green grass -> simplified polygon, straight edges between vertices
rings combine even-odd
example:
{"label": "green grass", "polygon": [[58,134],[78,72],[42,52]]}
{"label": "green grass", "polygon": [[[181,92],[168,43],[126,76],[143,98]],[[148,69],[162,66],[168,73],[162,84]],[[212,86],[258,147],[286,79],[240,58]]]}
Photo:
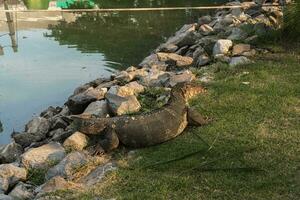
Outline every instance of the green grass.
{"label": "green grass", "polygon": [[[139,150],[134,158],[127,161],[128,163],[121,166],[118,171],[109,175],[103,183],[83,193],[64,193],[65,199],[91,199],[95,197],[125,199],[178,199],[249,200],[269,199],[276,200],[295,200],[300,198],[300,102],[300,55],[284,55],[277,54],[259,58],[254,64],[232,68],[222,65],[217,65],[213,68],[216,74],[215,81],[206,86],[209,91],[191,102],[201,113],[214,119],[212,123],[206,126],[194,128],[189,128],[179,137],[169,142],[156,146]],[[178,158],[195,151],[200,151],[196,155],[173,162],[152,166],[156,163]],[[242,82],[249,82],[248,86]]]}

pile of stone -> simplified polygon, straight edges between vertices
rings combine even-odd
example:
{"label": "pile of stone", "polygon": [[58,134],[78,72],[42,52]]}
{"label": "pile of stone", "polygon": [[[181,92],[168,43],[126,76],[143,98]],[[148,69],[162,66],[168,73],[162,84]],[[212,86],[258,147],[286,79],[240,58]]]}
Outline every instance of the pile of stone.
{"label": "pile of stone", "polygon": [[[223,62],[233,66],[250,63],[252,57],[262,50],[254,45],[260,36],[273,29],[279,28],[283,14],[280,7],[274,6],[262,7],[254,2],[247,2],[241,3],[236,1],[227,4],[241,7],[229,9],[218,10],[214,16],[202,16],[197,23],[185,25],[163,44],[141,62],[138,67],[131,67],[106,79],[97,79],[76,88],[63,107],[50,107],[28,123],[25,128],[24,132],[12,134],[13,141],[7,145],[0,147],[0,199],[38,199],[42,194],[60,189],[78,189],[93,185],[101,181],[106,172],[116,168],[108,156],[101,157],[100,162],[77,179],[75,175],[78,168],[86,166],[90,163],[95,163],[96,157],[92,157],[85,149],[90,145],[91,138],[73,129],[71,125],[70,115],[91,115],[103,118],[135,113],[141,110],[141,105],[137,97],[148,88],[154,87],[171,88],[179,83],[190,82],[198,78],[192,72],[190,67],[197,68],[210,65],[215,62]],[[41,185],[35,185],[30,181],[29,172],[33,169],[47,169],[44,177],[45,183]]]}

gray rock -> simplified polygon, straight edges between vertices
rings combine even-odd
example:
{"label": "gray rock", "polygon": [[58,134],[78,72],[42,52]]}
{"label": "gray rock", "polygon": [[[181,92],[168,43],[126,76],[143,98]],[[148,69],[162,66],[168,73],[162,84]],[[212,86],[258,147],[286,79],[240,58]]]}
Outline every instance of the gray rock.
{"label": "gray rock", "polygon": [[203,66],[208,64],[211,60],[209,56],[205,54],[203,54],[199,56],[196,61],[196,66],[199,67]]}
{"label": "gray rock", "polygon": [[106,163],[106,164],[99,166],[92,171],[86,176],[81,178],[79,181],[81,183],[86,187],[90,187],[102,181],[105,176],[108,172],[113,171],[117,169],[113,164],[114,163]]}
{"label": "gray rock", "polygon": [[22,200],[32,200],[34,197],[34,186],[28,184],[22,183],[24,182],[19,182],[9,194],[13,199]]}
{"label": "gray rock", "polygon": [[158,51],[161,52],[172,53],[176,52],[176,51],[178,48],[179,47],[173,44],[164,44],[160,46]]}
{"label": "gray rock", "polygon": [[121,71],[115,78],[115,80],[122,82],[131,82],[129,81],[133,80],[134,76],[126,71]]}
{"label": "gray rock", "polygon": [[66,104],[73,115],[74,114],[81,114],[86,108],[90,103],[99,100],[104,99],[105,93],[106,95],[107,89],[105,88],[96,88],[90,87],[90,88],[83,92],[79,94],[70,96]]}
{"label": "gray rock", "polygon": [[63,146],[67,149],[78,150],[82,150],[88,145],[88,141],[89,139],[86,135],[82,133],[77,131],[69,137],[64,141]]}
{"label": "gray rock", "polygon": [[64,129],[70,124],[64,120],[63,119],[62,117],[55,117],[51,119],[52,123],[51,124],[51,130],[60,129],[60,128]]}
{"label": "gray rock", "polygon": [[215,56],[219,54],[223,54],[226,55],[229,51],[233,44],[231,40],[227,40],[221,39],[219,40],[218,40],[214,46],[213,51],[213,55]]}
{"label": "gray rock", "polygon": [[61,112],[62,108],[61,107],[57,107],[55,108],[51,106],[49,107],[44,111],[40,114],[40,117],[46,118],[47,119],[52,117],[56,115]]}
{"label": "gray rock", "polygon": [[31,143],[36,142],[37,142],[46,138],[48,132],[49,132],[51,124],[50,124],[49,120],[46,119],[42,117],[37,117],[33,119],[26,125],[24,133],[17,133],[12,135],[16,143],[20,144],[22,147],[26,147],[30,145]]}
{"label": "gray rock", "polygon": [[74,132],[70,130],[65,130],[61,128],[59,129],[54,130],[49,133],[49,137],[51,137],[50,141],[58,142],[62,142],[67,138]]}
{"label": "gray rock", "polygon": [[102,100],[100,101],[92,102],[85,110],[83,114],[83,115],[87,114],[92,115],[99,117],[105,117],[109,116],[108,105],[106,100]]}
{"label": "gray rock", "polygon": [[0,200],[13,200],[15,199],[11,197],[11,196],[3,194],[0,194]]}
{"label": "gray rock", "polygon": [[52,142],[51,143],[43,145],[43,146],[36,148],[34,148],[30,149],[21,156],[22,160],[22,164],[28,169],[29,168],[41,168],[46,167],[50,165],[54,162],[58,162],[62,160],[65,156],[65,152],[64,148],[58,143]]}
{"label": "gray rock", "polygon": [[191,24],[187,25],[184,25],[180,30],[176,32],[174,37],[169,38],[166,43],[167,44],[172,44],[178,46],[179,48],[183,46],[190,45],[194,44],[197,38],[195,31],[196,29],[196,24]]}
{"label": "gray rock", "polygon": [[209,15],[205,15],[207,16],[203,16],[198,19],[198,25],[200,26],[204,24],[208,24],[212,21],[212,17]]}
{"label": "gray rock", "polygon": [[240,65],[247,64],[251,63],[251,59],[250,61],[247,57],[243,56],[239,56],[241,57],[232,57],[230,61],[230,66],[235,66]]}
{"label": "gray rock", "polygon": [[239,28],[233,28],[231,33],[227,39],[230,40],[242,40],[246,39],[248,35],[246,35],[248,34],[241,29]]}
{"label": "gray rock", "polygon": [[141,67],[150,68],[154,65],[165,65],[165,63],[158,60],[158,58],[156,54],[151,54],[151,55],[145,58],[139,65]]}
{"label": "gray rock", "polygon": [[3,146],[0,146],[0,164],[7,163],[11,163],[15,161],[16,161],[23,152],[23,150],[22,146],[14,142],[12,142],[8,144]]}
{"label": "gray rock", "polygon": [[138,112],[141,108],[141,106],[139,102],[136,97],[134,95],[126,97],[122,97],[117,95],[111,94],[107,94],[106,97],[109,107],[114,114],[116,115],[120,115],[133,113]]}
{"label": "gray rock", "polygon": [[0,193],[6,193],[10,187],[14,186],[16,184],[20,181],[25,181],[27,178],[27,170],[24,168],[18,167],[13,164],[4,164],[0,165]]}
{"label": "gray rock", "polygon": [[71,179],[74,172],[76,172],[76,170],[84,165],[89,161],[89,157],[87,153],[81,152],[73,152],[69,154],[60,162],[60,163],[53,167],[49,169],[46,175],[46,180],[48,180],[56,176],[60,176],[62,177],[70,180]]}

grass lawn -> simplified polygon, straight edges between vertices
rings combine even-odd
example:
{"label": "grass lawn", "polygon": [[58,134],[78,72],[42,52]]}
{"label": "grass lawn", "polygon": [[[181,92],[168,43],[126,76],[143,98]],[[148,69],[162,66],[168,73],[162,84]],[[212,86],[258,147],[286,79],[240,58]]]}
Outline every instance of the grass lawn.
{"label": "grass lawn", "polygon": [[[83,193],[77,194],[65,193],[63,197],[73,199],[94,199],[94,197],[124,199],[206,199],[250,200],[262,199],[283,200],[287,199],[292,200],[300,199],[300,56],[295,54],[272,54],[258,58],[254,64],[232,68],[222,65],[214,65],[215,80],[207,85],[208,92],[200,96],[191,102],[202,114],[213,118],[213,122],[205,127],[189,128],[179,137],[172,141],[154,147],[138,150],[132,159],[120,160],[121,166],[119,170],[108,175],[103,183]],[[169,163],[154,165],[156,163],[182,157],[193,152],[199,152],[192,156]]]}

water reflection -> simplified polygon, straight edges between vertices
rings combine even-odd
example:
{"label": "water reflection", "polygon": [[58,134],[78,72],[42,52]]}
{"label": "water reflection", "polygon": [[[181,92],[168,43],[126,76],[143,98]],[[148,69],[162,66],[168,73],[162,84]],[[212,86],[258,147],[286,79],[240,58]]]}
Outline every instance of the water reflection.
{"label": "water reflection", "polygon": [[[147,12],[97,13],[48,13],[18,13],[17,45],[14,45],[10,37],[8,24],[0,21],[0,35],[7,34],[0,38],[0,70],[0,118],[3,124],[0,136],[0,144],[8,143],[13,129],[17,131],[22,130],[25,124],[35,113],[39,113],[49,105],[61,105],[76,86],[102,76],[109,76],[114,69],[121,69],[138,63],[158,45],[185,23],[194,22],[199,16],[207,14],[208,11],[162,11],[158,12]],[[103,5],[108,7],[121,6],[150,6],[157,7],[156,3],[163,5],[173,5],[171,1],[112,1],[102,0]],[[198,1],[176,1],[180,7],[180,2],[184,2],[188,5]],[[18,46],[18,52],[14,53],[15,49],[10,46]],[[2,20],[5,16],[0,16]]]}

